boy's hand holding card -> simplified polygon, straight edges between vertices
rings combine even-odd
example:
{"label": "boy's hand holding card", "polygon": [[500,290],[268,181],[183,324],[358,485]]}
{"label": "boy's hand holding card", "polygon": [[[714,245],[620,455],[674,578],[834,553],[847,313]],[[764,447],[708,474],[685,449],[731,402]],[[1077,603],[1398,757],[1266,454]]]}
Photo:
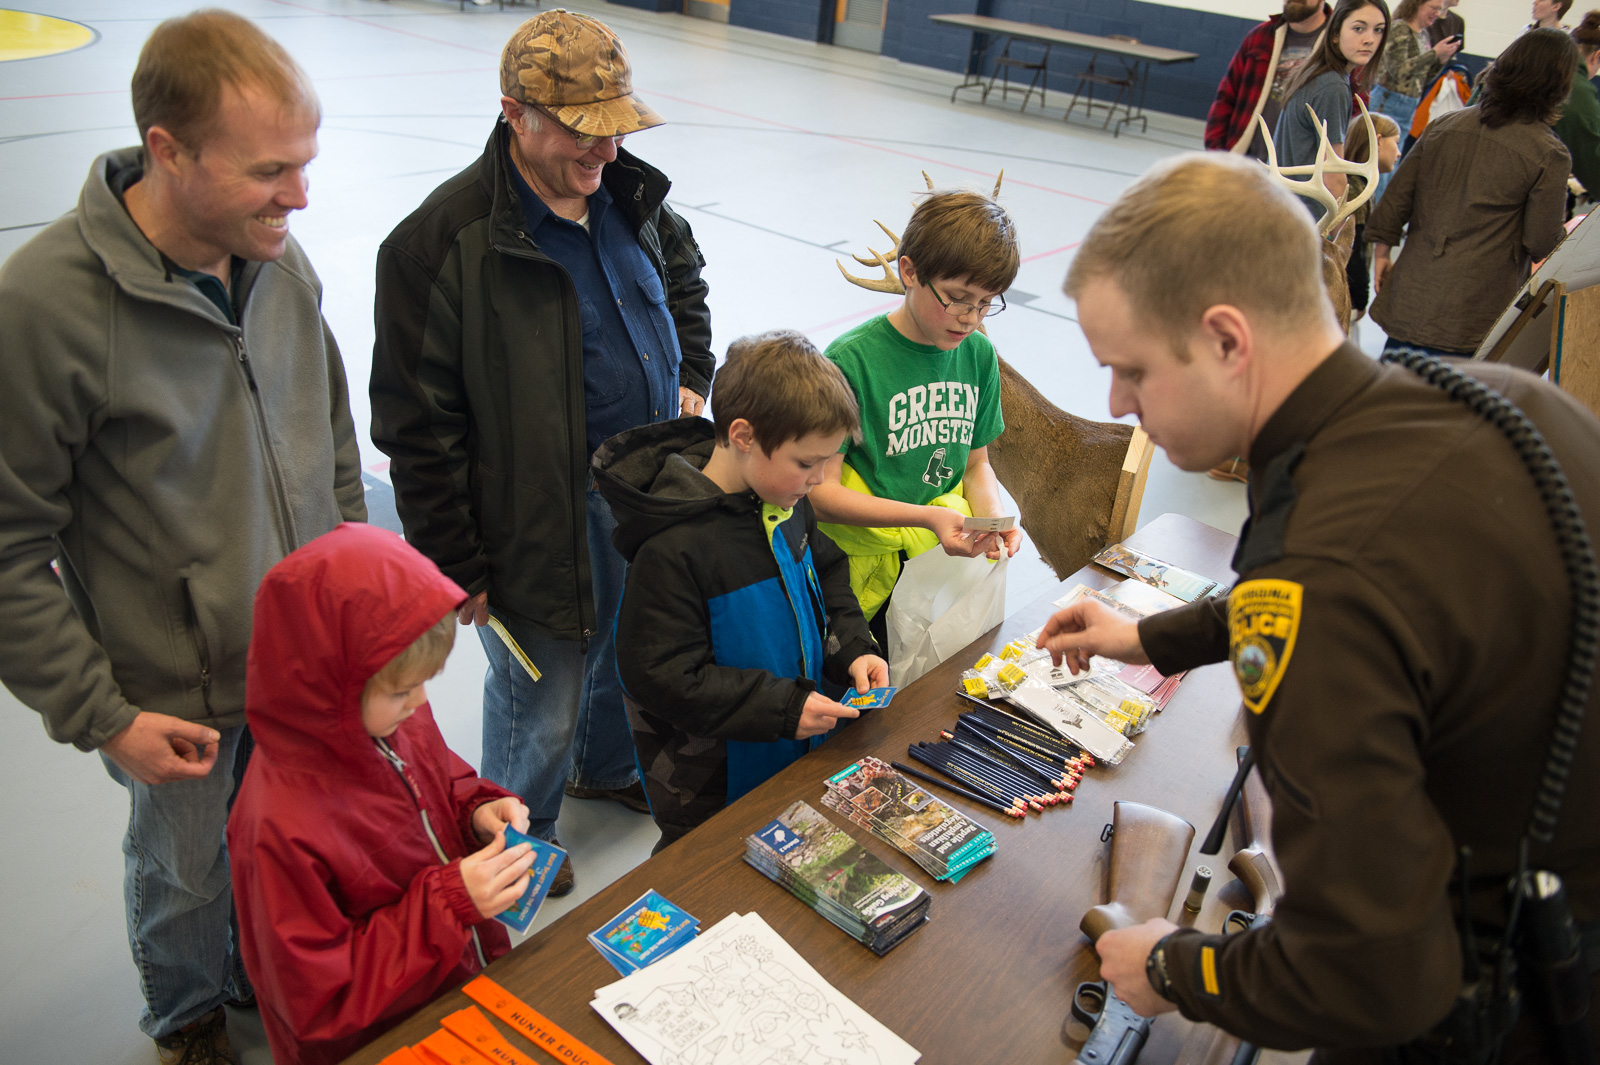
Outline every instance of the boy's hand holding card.
{"label": "boy's hand holding card", "polygon": [[857,691],[864,692],[870,689],[883,687],[889,684],[889,672],[888,663],[878,655],[869,654],[860,656],[850,663],[848,670]]}
{"label": "boy's hand holding card", "polygon": [[532,922],[552,886],[557,872],[566,856],[566,851],[555,844],[527,835],[508,825],[504,830],[506,849],[510,850],[522,844],[529,844],[531,861],[526,870],[528,878],[522,891],[509,905],[492,916],[517,932],[525,932]]}
{"label": "boy's hand holding card", "polygon": [[840,701],[842,705],[862,711],[887,706],[899,688],[895,687],[878,687],[860,693],[854,688],[849,689]]}

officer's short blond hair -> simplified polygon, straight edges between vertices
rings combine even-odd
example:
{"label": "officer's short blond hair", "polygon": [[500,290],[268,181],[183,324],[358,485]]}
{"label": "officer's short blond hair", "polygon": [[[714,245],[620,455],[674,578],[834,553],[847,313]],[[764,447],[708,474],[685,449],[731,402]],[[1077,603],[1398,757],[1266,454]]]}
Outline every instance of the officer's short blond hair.
{"label": "officer's short blond hair", "polygon": [[375,683],[401,684],[428,679],[438,674],[443,668],[454,643],[457,612],[453,609],[379,670],[368,682],[369,689]]}
{"label": "officer's short blond hair", "polygon": [[260,89],[287,109],[320,117],[320,106],[309,78],[285,49],[250,20],[226,10],[210,9],[163,21],[143,45],[131,83],[131,101],[141,141],[147,143],[148,129],[159,125],[191,151],[197,151],[214,131],[225,87]]}
{"label": "officer's short blond hair", "polygon": [[1069,298],[1078,299],[1089,284],[1102,279],[1113,280],[1125,294],[1137,318],[1168,334],[1181,358],[1206,309],[1221,304],[1236,306],[1256,323],[1285,329],[1327,320],[1333,313],[1322,279],[1321,240],[1302,201],[1270,179],[1261,163],[1227,153],[1187,153],[1157,164],[1129,188],[1093,226],[1068,271],[1064,289]]}

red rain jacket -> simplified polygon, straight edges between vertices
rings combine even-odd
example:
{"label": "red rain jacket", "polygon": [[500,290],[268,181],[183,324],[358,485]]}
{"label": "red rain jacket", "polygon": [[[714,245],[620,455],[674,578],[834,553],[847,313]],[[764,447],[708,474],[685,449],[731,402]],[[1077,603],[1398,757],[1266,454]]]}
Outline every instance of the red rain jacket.
{"label": "red rain jacket", "polygon": [[276,1065],[337,1063],[443,991],[459,985],[510,948],[505,927],[480,918],[460,876],[459,859],[481,848],[470,826],[473,809],[509,793],[480,777],[447,747],[425,703],[386,742],[405,764],[404,779],[361,724],[360,700],[366,680],[466,597],[463,591],[396,535],[371,526],[346,523],[289,555],[268,573],[257,592],[247,671],[246,714],[256,746],[230,816],[227,836],[243,953]]}

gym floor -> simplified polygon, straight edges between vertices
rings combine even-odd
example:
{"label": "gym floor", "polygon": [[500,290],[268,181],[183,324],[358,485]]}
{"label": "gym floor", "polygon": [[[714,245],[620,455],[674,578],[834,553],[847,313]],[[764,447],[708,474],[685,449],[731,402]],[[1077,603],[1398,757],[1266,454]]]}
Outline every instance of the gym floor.
{"label": "gym floor", "polygon": [[[673,178],[672,205],[690,221],[706,256],[717,351],[741,334],[783,326],[800,328],[821,345],[898,300],[845,284],[833,260],[870,277],[847,256],[886,243],[872,220],[900,229],[927,172],[937,184],[990,188],[1003,167],[1002,201],[1018,222],[1024,260],[1005,313],[987,323],[998,349],[1053,402],[1080,416],[1106,420],[1109,375],[1095,364],[1060,286],[1073,250],[1103,208],[1156,159],[1200,147],[1201,122],[1156,114],[1147,131],[1114,137],[1078,115],[1066,124],[1059,93],[1019,114],[1015,102],[949,101],[956,75],[686,17],[580,0],[569,5],[611,24],[630,50],[636,88],[669,122],[630,139],[627,146]],[[344,353],[374,521],[394,522],[384,458],[367,439],[374,255],[379,241],[439,183],[479,157],[498,109],[498,57],[503,43],[533,7],[458,7],[444,0],[236,0],[227,6],[262,23],[309,71],[322,100],[321,154],[312,169],[311,204],[291,224],[324,281],[326,313]],[[95,757],[49,741],[34,715],[0,690],[0,854],[0,958],[0,1062],[129,1065],[155,1060],[136,1023],[141,1001],[126,941],[121,888],[125,796]],[[27,13],[0,13],[0,259],[75,204],[90,163],[99,153],[136,142],[127,88],[140,46],[157,22],[191,9],[175,0],[43,0]],[[649,819],[608,802],[568,800],[559,825],[578,871],[577,891],[545,905],[535,931],[647,858],[657,834]],[[1245,516],[1244,487],[1177,470],[1159,452],[1153,462],[1140,519],[1176,511],[1234,532]],[[435,714],[451,746],[476,764],[483,657],[476,640],[466,637],[430,690]],[[1009,572],[1010,610],[1032,602],[1052,572],[1026,544]],[[248,1065],[271,1061],[255,1013],[231,1015],[230,1030]],[[1357,339],[1375,354],[1385,338],[1368,322]]]}

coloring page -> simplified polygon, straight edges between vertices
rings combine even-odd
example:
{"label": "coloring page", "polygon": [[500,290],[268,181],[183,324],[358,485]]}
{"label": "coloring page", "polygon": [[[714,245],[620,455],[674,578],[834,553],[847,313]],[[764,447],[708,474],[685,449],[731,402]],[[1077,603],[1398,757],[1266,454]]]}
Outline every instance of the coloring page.
{"label": "coloring page", "polygon": [[653,1065],[911,1065],[919,1053],[826,982],[755,913],[727,918],[672,955],[597,992],[592,1007]]}

